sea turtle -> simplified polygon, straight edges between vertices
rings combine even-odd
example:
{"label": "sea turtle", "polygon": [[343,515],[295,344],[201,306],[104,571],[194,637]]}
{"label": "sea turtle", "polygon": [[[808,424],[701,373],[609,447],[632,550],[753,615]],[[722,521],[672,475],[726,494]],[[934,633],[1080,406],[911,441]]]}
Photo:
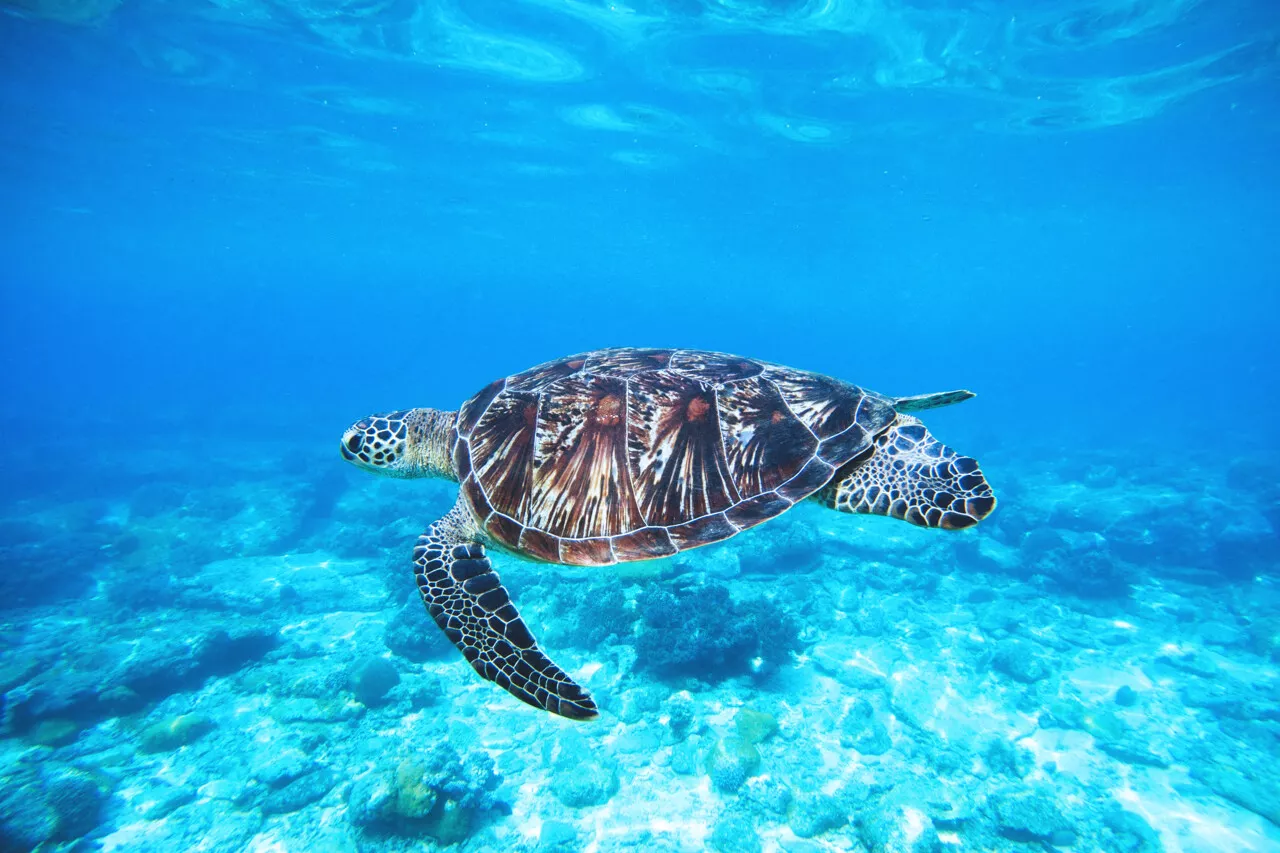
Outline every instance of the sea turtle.
{"label": "sea turtle", "polygon": [[892,398],[822,375],[722,353],[680,349],[614,348],[566,357],[493,381],[454,411],[418,408],[365,417],[347,429],[341,440],[341,456],[366,470],[397,477],[441,477],[461,483],[457,504],[418,539],[413,555],[417,585],[429,613],[479,674],[532,705],[569,718],[586,719],[598,715],[591,697],[540,650],[492,567],[486,546],[498,546],[549,563],[596,566],[662,557],[729,538],[811,497],[839,511],[890,516],[928,527],[962,530],[990,514],[996,501],[976,461],[940,444],[912,413],[972,398],[969,390]]}

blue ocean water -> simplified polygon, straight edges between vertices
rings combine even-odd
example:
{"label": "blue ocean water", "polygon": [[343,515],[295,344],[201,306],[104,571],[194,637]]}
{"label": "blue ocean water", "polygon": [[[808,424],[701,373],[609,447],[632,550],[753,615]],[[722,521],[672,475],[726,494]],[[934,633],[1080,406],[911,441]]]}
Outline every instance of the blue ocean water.
{"label": "blue ocean water", "polygon": [[[208,851],[575,850],[862,851],[1280,851],[1280,456],[1277,452],[1280,222],[1280,8],[1265,0],[1059,0],[1017,3],[889,0],[558,2],[7,0],[0,2],[0,424],[0,774],[0,850]],[[337,439],[360,416],[416,406],[452,410],[492,380],[567,354],[616,345],[727,351],[827,374],[894,396],[970,387],[978,399],[921,415],[938,438],[979,460],[1001,503],[977,528],[951,533],[806,504],[738,537],[664,560],[593,569],[549,566],[494,551],[494,564],[544,651],[595,697],[601,719],[577,724],[525,706],[474,673],[431,622],[413,586],[412,542],[456,500],[451,482],[374,478],[342,462]]]}

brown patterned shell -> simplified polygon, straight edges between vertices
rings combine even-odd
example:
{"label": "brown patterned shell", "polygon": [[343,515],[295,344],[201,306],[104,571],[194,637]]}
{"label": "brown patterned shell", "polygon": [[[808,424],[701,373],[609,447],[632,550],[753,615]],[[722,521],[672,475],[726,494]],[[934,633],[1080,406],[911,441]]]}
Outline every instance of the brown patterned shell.
{"label": "brown patterned shell", "polygon": [[460,408],[453,453],[463,492],[484,529],[500,543],[541,560],[576,565],[602,565],[664,556],[723,539],[778,515],[824,486],[842,465],[863,450],[896,416],[889,399],[828,377],[720,353],[661,349],[606,349],[550,362],[488,385]]}

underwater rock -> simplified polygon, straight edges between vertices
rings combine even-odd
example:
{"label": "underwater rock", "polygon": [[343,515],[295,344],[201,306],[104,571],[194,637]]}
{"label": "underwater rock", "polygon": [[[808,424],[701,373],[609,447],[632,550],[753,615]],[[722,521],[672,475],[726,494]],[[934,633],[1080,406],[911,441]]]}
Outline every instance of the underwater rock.
{"label": "underwater rock", "polygon": [[35,745],[54,747],[64,746],[73,742],[79,736],[81,729],[79,725],[69,720],[58,718],[52,718],[39,721],[30,731],[27,736],[28,741]]}
{"label": "underwater rock", "polygon": [[1045,526],[1031,529],[1023,536],[1019,549],[1022,555],[1030,562],[1034,562],[1039,558],[1066,547],[1066,539],[1062,532],[1052,527]]}
{"label": "underwater rock", "polygon": [[848,749],[854,749],[865,755],[882,755],[892,748],[892,741],[885,725],[878,717],[873,706],[865,699],[857,699],[843,717],[840,726],[840,745]]}
{"label": "underwater rock", "polygon": [[156,780],[135,797],[131,803],[136,814],[143,819],[152,821],[163,819],[177,809],[190,803],[195,799],[196,793],[191,789]]}
{"label": "underwater rock", "polygon": [[1116,720],[1120,731],[1114,731],[1109,727],[1100,732],[1095,733],[1097,725],[1087,725],[1086,730],[1095,734],[1095,741],[1099,750],[1126,764],[1163,768],[1169,767],[1172,762],[1168,755],[1162,754],[1165,750],[1140,733],[1128,731],[1121,721]]}
{"label": "underwater rock", "polygon": [[891,708],[900,721],[918,730],[929,730],[937,712],[937,699],[934,689],[926,679],[910,677],[892,681]]}
{"label": "underwater rock", "polygon": [[183,508],[187,497],[186,492],[173,483],[161,482],[145,483],[133,490],[129,503],[130,515],[144,518],[157,516]]}
{"label": "underwater rock", "polygon": [[797,795],[793,804],[789,821],[789,825],[793,833],[802,838],[811,838],[825,832],[843,827],[848,822],[848,815],[838,799],[822,792],[806,792]]}
{"label": "underwater rock", "polygon": [[672,771],[678,775],[687,776],[696,774],[699,769],[699,758],[700,752],[694,739],[677,742],[672,748],[670,764]]}
{"label": "underwater rock", "polygon": [[1216,566],[1230,577],[1247,577],[1258,570],[1272,569],[1275,565],[1278,548],[1276,531],[1271,521],[1254,506],[1235,507],[1223,526],[1212,539]]}
{"label": "underwater rock", "polygon": [[1053,796],[1047,792],[1030,789],[1024,789],[999,796],[994,800],[1000,834],[1011,840],[1025,842],[1047,842],[1058,832],[1070,829],[1069,823],[1061,813]]}
{"label": "underwater rock", "polygon": [[619,706],[617,715],[623,723],[632,724],[651,716],[655,716],[661,707],[666,690],[659,685],[651,684],[625,691],[619,698]]}
{"label": "underwater rock", "polygon": [[758,744],[767,740],[778,731],[778,722],[772,715],[747,708],[741,708],[735,716],[735,726],[738,736],[752,744]]}
{"label": "underwater rock", "polygon": [[386,624],[383,634],[384,645],[394,654],[416,663],[423,663],[433,659],[450,658],[456,655],[456,651],[439,629],[430,619],[417,593],[413,593],[406,602]]}
{"label": "underwater rock", "polygon": [[742,801],[751,806],[758,812],[776,819],[786,815],[794,799],[793,791],[784,781],[770,776],[758,776],[748,779],[740,794]]}
{"label": "underwater rock", "polygon": [[149,641],[140,642],[132,655],[116,671],[103,676],[103,686],[123,685],[145,699],[158,699],[199,686],[209,677],[231,674],[260,659],[278,643],[278,632],[273,629],[251,625],[236,625],[228,629],[217,628],[204,632],[192,642],[183,640]]}
{"label": "underwater rock", "polygon": [[372,772],[361,777],[354,782],[348,794],[348,819],[354,826],[365,827],[390,818],[394,815],[398,807],[396,786],[392,777],[384,773]]}
{"label": "underwater rock", "polygon": [[707,755],[704,766],[714,788],[723,793],[734,793],[752,776],[758,772],[761,760],[760,755],[754,744],[740,737],[730,736],[717,741]]}
{"label": "underwater rock", "polygon": [[281,723],[334,723],[347,721],[363,715],[367,710],[362,704],[339,697],[326,699],[291,698],[276,702],[270,708],[271,715]]}
{"label": "underwater rock", "polygon": [[569,808],[583,808],[604,805],[619,789],[618,765],[612,755],[593,747],[579,731],[568,728],[543,745],[543,759],[551,772],[551,788],[553,795]]}
{"label": "underwater rock", "polygon": [[616,763],[608,760],[594,759],[579,764],[572,773],[558,773],[553,779],[551,787],[553,795],[565,806],[577,809],[603,805],[610,800],[619,788],[619,777]]}
{"label": "underwater rock", "polygon": [[10,778],[5,786],[0,786],[0,851],[21,851],[32,850],[53,839],[58,830],[58,815],[42,794],[30,784],[18,784],[18,779]]}
{"label": "underwater rock", "polygon": [[414,750],[410,756],[397,762],[393,768],[382,768],[358,779],[348,793],[348,818],[353,826],[409,837],[429,836],[444,844],[459,842],[470,833],[475,815],[496,807],[495,792],[501,781],[487,752],[476,750],[461,754],[446,742],[440,741]]}
{"label": "underwater rock", "polygon": [[1046,663],[1036,655],[1031,644],[1020,640],[1005,640],[998,645],[992,659],[993,668],[1022,683],[1033,683],[1050,675],[1050,669]]}
{"label": "underwater rock", "polygon": [[43,679],[39,678],[9,690],[3,697],[5,723],[16,733],[24,733],[41,721],[49,719],[82,720],[92,719],[98,711],[102,674],[72,671],[58,673]]}
{"label": "underwater rock", "polygon": [[1099,465],[1091,465],[1086,471],[1083,478],[1084,483],[1091,488],[1098,489],[1110,488],[1118,482],[1118,472],[1114,465],[1106,464]]}
{"label": "underwater rock", "polygon": [[431,675],[418,674],[410,679],[408,685],[403,691],[408,698],[410,710],[416,712],[439,704],[446,694],[438,678]]}
{"label": "underwater rock", "polygon": [[299,749],[290,746],[282,749],[277,748],[259,753],[251,763],[249,771],[251,777],[270,787],[280,787],[316,769],[316,762]]}
{"label": "underwater rock", "polygon": [[211,562],[195,576],[183,583],[182,604],[187,607],[225,610],[243,613],[254,613],[277,606],[282,585],[292,589],[290,595],[296,605],[302,609],[328,613],[335,611],[376,612],[388,606],[388,588],[378,576],[375,564],[368,561],[343,559],[321,552],[278,556],[239,557]]}
{"label": "underwater rock", "polygon": [[542,823],[539,833],[537,853],[578,853],[585,845],[581,842],[577,829],[571,824],[562,821],[552,820],[547,820]]}
{"label": "underwater rock", "polygon": [[997,593],[989,587],[979,586],[972,589],[965,597],[966,602],[972,604],[983,604],[995,601],[998,597]]}
{"label": "underwater rock", "polygon": [[942,848],[938,834],[928,816],[920,809],[901,805],[894,805],[886,808],[874,809],[860,823],[860,835],[872,853],[938,853]]}
{"label": "underwater rock", "polygon": [[711,847],[719,853],[761,853],[762,844],[750,815],[736,809],[722,814],[713,826],[710,838]]}
{"label": "underwater rock", "polygon": [[285,814],[295,812],[323,798],[333,786],[335,781],[333,774],[326,769],[316,769],[282,786],[271,790],[261,802],[260,809],[263,815]]}
{"label": "underwater rock", "polygon": [[382,657],[365,657],[350,668],[348,679],[349,686],[358,701],[368,707],[374,707],[383,703],[387,693],[400,683],[400,675],[393,665]]}
{"label": "underwater rock", "polygon": [[819,671],[835,679],[845,686],[857,690],[884,690],[887,686],[887,678],[893,671],[894,660],[882,647],[842,638],[835,638],[819,642],[808,655]]}
{"label": "underwater rock", "polygon": [[861,608],[854,614],[854,620],[859,636],[875,638],[882,637],[893,629],[889,616],[884,607],[874,605]]}
{"label": "underwater rock", "polygon": [[1034,753],[1029,749],[1004,739],[995,739],[990,742],[983,755],[986,765],[992,772],[1018,779],[1025,777],[1035,768],[1036,761]]}
{"label": "underwater rock", "polygon": [[28,777],[9,777],[0,796],[0,850],[28,850],[47,842],[74,840],[92,832],[98,825],[113,786],[110,779],[103,774],[76,767],[55,764],[42,767],[40,782]]}
{"label": "underwater rock", "polygon": [[1197,629],[1201,639],[1206,645],[1222,648],[1244,648],[1247,644],[1247,635],[1244,629],[1218,621],[1203,622]]}
{"label": "underwater rock", "polygon": [[686,691],[680,691],[669,696],[664,705],[664,710],[668,720],[667,724],[673,737],[677,741],[684,740],[690,733],[694,719],[695,709],[695,703],[690,693]]}
{"label": "underwater rock", "polygon": [[1222,675],[1218,666],[1211,658],[1197,653],[1195,649],[1174,648],[1158,656],[1155,662],[1159,665],[1184,673],[1210,679],[1217,679]]}
{"label": "underwater rock", "polygon": [[0,694],[5,693],[23,684],[42,670],[42,662],[34,658],[11,656],[0,662]]}
{"label": "underwater rock", "polygon": [[101,572],[103,551],[112,544],[109,534],[89,526],[74,531],[9,520],[0,520],[0,564],[5,568],[0,574],[0,609],[31,607],[57,603],[78,597],[94,586]]}
{"label": "underwater rock", "polygon": [[336,668],[320,668],[316,670],[301,669],[296,677],[286,685],[282,686],[272,684],[266,687],[273,695],[317,699],[331,699],[349,685],[349,673],[341,669]]}
{"label": "underwater rock", "polygon": [[143,730],[140,737],[139,751],[146,753],[155,753],[171,751],[193,743],[215,729],[215,724],[211,719],[201,713],[189,713],[175,716],[152,724]]}
{"label": "underwater rock", "polygon": [[614,747],[620,755],[632,755],[641,756],[646,759],[656,753],[662,744],[662,737],[661,730],[654,725],[648,724],[642,724],[627,727],[617,738],[614,743]]}
{"label": "underwater rock", "polygon": [[1038,564],[1062,592],[1088,599],[1128,598],[1132,592],[1132,584],[1136,578],[1133,572],[1121,564],[1107,551],[1100,547],[1069,555],[1060,562],[1053,562],[1048,565]]}
{"label": "underwater rock", "polygon": [[1023,551],[1004,544],[989,536],[982,536],[976,542],[966,543],[957,550],[957,555],[969,568],[994,573],[1016,575],[1024,570],[1025,546]]}
{"label": "underwater rock", "polygon": [[46,799],[58,815],[59,833],[65,837],[80,837],[93,830],[97,825],[104,805],[110,793],[111,786],[104,776],[75,768],[65,768],[46,772],[43,779]]}
{"label": "underwater rock", "polygon": [[1162,853],[1164,847],[1157,833],[1140,815],[1129,811],[1117,804],[1107,810],[1103,816],[1103,825],[1110,836],[1102,846],[1109,853]]}
{"label": "underwater rock", "polygon": [[1280,826],[1280,775],[1260,766],[1249,767],[1247,773],[1220,760],[1209,761],[1191,766],[1191,775],[1223,798]]}

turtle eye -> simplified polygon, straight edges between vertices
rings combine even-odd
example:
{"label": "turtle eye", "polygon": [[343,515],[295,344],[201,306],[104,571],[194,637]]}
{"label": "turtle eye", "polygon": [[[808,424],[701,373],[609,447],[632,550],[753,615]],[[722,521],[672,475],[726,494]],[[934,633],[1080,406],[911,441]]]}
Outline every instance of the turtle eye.
{"label": "turtle eye", "polygon": [[353,453],[355,453],[359,451],[361,447],[361,437],[358,433],[351,436],[346,443],[347,448]]}

